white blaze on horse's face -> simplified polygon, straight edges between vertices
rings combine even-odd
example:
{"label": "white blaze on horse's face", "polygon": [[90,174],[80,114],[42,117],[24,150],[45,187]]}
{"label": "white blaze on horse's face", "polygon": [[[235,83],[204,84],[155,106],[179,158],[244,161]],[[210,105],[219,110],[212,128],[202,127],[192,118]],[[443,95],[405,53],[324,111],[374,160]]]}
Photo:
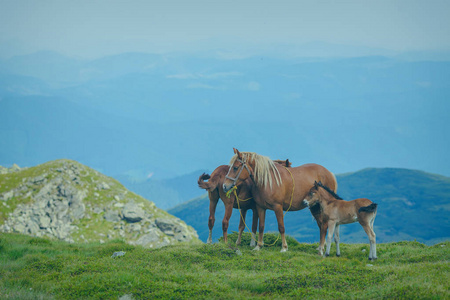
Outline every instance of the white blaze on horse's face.
{"label": "white blaze on horse's face", "polygon": [[[225,178],[223,186],[224,191],[226,192],[228,191],[235,186],[239,186],[242,182],[248,178],[250,173],[245,161],[241,160],[242,159],[237,159],[230,168]],[[244,171],[245,168],[245,173]]]}

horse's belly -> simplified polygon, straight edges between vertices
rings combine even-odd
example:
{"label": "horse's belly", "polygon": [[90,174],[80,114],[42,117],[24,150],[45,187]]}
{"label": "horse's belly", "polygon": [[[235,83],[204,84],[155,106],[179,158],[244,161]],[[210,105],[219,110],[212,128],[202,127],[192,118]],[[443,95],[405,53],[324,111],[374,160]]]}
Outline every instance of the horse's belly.
{"label": "horse's belly", "polygon": [[358,221],[357,215],[350,215],[348,216],[344,217],[346,218],[341,218],[337,223],[338,225],[343,224],[348,224],[353,223]]}

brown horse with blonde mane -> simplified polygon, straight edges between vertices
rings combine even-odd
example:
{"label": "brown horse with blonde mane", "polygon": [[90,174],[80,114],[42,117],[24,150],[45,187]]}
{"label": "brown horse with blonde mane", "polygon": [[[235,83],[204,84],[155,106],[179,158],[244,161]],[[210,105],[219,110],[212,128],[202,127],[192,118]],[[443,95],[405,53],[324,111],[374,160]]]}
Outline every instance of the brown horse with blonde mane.
{"label": "brown horse with blonde mane", "polygon": [[[252,237],[250,246],[256,246],[256,232],[258,224],[258,215],[255,203],[252,198],[251,189],[252,181],[249,179],[244,182],[238,189],[236,194],[240,201],[238,203],[234,194],[230,194],[228,198],[223,189],[223,183],[230,166],[225,165],[221,165],[215,169],[211,175],[204,173],[198,178],[198,186],[203,189],[207,190],[210,202],[210,215],[208,220],[209,234],[207,241],[208,244],[212,243],[212,231],[215,221],[215,212],[219,197],[223,202],[225,206],[225,214],[222,222],[222,226],[224,242],[227,243],[227,232],[233,208],[241,208],[241,215],[238,230],[238,238],[235,244],[240,245],[242,234],[245,228],[245,222],[246,214],[249,209],[253,210]],[[291,167],[291,162],[288,160],[274,160],[275,163],[289,167]]]}
{"label": "brown horse with blonde mane", "polygon": [[259,230],[258,243],[254,250],[259,250],[263,245],[263,237],[265,222],[265,213],[267,209],[274,210],[277,219],[278,227],[282,241],[282,253],[288,249],[285,237],[284,217],[283,210],[295,211],[303,209],[307,206],[303,201],[309,191],[314,185],[315,180],[324,182],[334,190],[338,189],[335,176],[324,167],[316,164],[306,164],[301,166],[289,168],[276,164],[267,157],[251,152],[240,152],[236,149],[233,150],[235,154],[230,161],[230,168],[223,185],[224,192],[240,186],[249,178],[253,181],[251,192],[257,207],[259,222]]}
{"label": "brown horse with blonde mane", "polygon": [[340,257],[340,252],[339,243],[340,239],[339,234],[339,225],[359,222],[364,229],[369,238],[370,243],[369,260],[377,259],[376,250],[376,236],[373,230],[373,225],[377,211],[377,204],[365,198],[361,198],[349,201],[346,201],[341,198],[333,191],[320,181],[314,183],[314,185],[310,190],[304,201],[310,208],[312,214],[319,225],[320,229],[320,236],[319,255],[323,255],[323,253],[326,233],[328,229],[326,257],[330,255],[331,241],[334,235],[336,246],[336,255]]}

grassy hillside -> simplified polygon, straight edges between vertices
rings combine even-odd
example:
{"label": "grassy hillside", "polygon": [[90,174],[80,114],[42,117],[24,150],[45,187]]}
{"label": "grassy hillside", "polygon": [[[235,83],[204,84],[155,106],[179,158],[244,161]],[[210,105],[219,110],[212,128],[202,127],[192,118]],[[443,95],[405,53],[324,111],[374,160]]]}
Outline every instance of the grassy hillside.
{"label": "grassy hillside", "polygon": [[[352,173],[337,175],[338,187],[338,194],[345,199],[351,199],[366,197],[379,204],[378,211],[374,226],[378,242],[387,242],[407,240],[415,240],[429,244],[433,244],[443,240],[450,240],[450,221],[449,217],[450,207],[450,178],[414,170],[386,168],[379,169],[371,168]],[[206,194],[203,196],[192,200],[170,210],[169,212],[182,219],[197,230],[201,240],[206,241],[208,233],[209,200]],[[308,209],[300,211],[287,213],[285,217],[286,232],[301,242],[317,242],[319,238],[319,233],[316,222],[312,218]],[[358,223],[340,226],[341,241],[354,243],[369,242],[362,228]],[[224,206],[220,200],[216,213],[216,224],[213,231],[213,238],[217,239],[222,235],[221,222],[224,215]],[[267,210],[266,231],[278,231],[274,212]],[[229,231],[237,230],[239,219],[238,211],[234,209],[230,224]],[[251,211],[247,214],[248,224],[251,224]]]}
{"label": "grassy hillside", "polygon": [[[35,236],[45,236],[72,242],[103,242],[109,239],[121,238],[130,243],[145,244],[149,247],[157,247],[182,241],[197,240],[195,231],[179,219],[156,207],[154,203],[136,194],[129,191],[117,181],[75,161],[63,159],[48,162],[34,167],[14,170],[0,175],[0,232],[15,232],[29,234]],[[7,170],[3,168],[2,174]]]}
{"label": "grassy hillside", "polygon": [[[127,244],[117,239],[106,243],[73,244],[16,234],[1,234],[0,242],[0,299],[116,299],[125,296],[129,299],[148,299],[152,298],[175,299],[248,299],[265,298],[366,299],[421,298],[448,299],[450,284],[448,279],[450,268],[449,242],[429,247],[417,242],[378,244],[378,260],[372,263],[367,260],[368,246],[359,244],[342,244],[342,257],[321,258],[316,253],[317,244],[299,244],[293,238],[289,239],[290,250],[286,253],[279,253],[279,245],[256,252],[244,245],[238,249],[234,247],[235,234],[230,236],[230,244],[221,243],[210,245],[202,244],[190,245],[184,244],[151,250]],[[125,251],[125,256],[111,257],[115,251]],[[274,240],[276,235],[267,235],[267,239]]]}

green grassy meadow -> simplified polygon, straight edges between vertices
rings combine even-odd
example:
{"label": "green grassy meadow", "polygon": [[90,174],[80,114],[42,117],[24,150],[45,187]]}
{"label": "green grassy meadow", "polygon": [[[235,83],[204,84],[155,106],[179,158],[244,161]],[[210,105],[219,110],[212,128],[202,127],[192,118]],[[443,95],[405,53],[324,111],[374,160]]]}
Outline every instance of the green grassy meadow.
{"label": "green grassy meadow", "polygon": [[[69,243],[17,234],[2,234],[0,236],[0,299],[118,299],[124,296],[129,299],[254,299],[259,298],[282,299],[290,298],[337,299],[450,299],[450,241],[429,246],[416,242],[404,242],[377,244],[378,261],[368,261],[369,244],[341,244],[341,257],[335,257],[335,248],[333,244],[330,257],[324,258],[317,255],[317,244],[301,244],[292,239],[288,238],[289,252],[280,254],[279,240],[274,247],[266,247],[257,253],[249,247],[249,234],[243,237],[243,246],[235,247],[236,233],[231,234],[229,244],[221,242],[211,245],[199,243],[185,244],[150,250],[142,247],[129,245],[120,240],[114,240],[104,243]],[[265,243],[269,244],[276,240],[277,234],[265,234]],[[125,251],[125,256],[111,257],[115,251]]]}

